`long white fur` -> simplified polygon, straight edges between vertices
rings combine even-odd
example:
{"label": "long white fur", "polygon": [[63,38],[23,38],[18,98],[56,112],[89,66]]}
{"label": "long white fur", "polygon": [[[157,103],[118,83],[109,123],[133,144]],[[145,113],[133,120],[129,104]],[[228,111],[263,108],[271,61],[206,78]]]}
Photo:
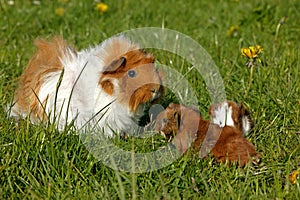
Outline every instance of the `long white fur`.
{"label": "long white fur", "polygon": [[[57,95],[56,96],[57,84],[62,72],[62,71],[50,73],[44,78],[44,82],[41,87],[38,97],[41,102],[47,99],[46,110],[47,115],[50,115],[50,121],[57,123],[59,129],[61,130],[76,117],[75,124],[76,128],[80,128],[90,121],[89,125],[93,126],[97,124],[107,136],[112,136],[116,133],[137,127],[135,120],[135,114],[139,115],[141,113],[131,113],[128,107],[120,104],[116,101],[116,95],[109,96],[98,84],[100,75],[104,68],[109,63],[105,63],[113,55],[117,58],[121,55],[133,49],[138,49],[138,47],[122,36],[118,36],[107,40],[100,45],[81,51],[76,54],[69,50],[66,55],[60,57],[64,72]],[[18,105],[16,103],[12,109],[11,116],[15,116],[24,113],[19,113]],[[118,43],[119,48],[114,48],[114,43]],[[69,98],[71,104],[68,106]],[[114,88],[117,92],[119,88]],[[97,116],[94,115],[101,111]],[[55,96],[57,97],[55,104]],[[72,89],[73,91],[71,96]]]}

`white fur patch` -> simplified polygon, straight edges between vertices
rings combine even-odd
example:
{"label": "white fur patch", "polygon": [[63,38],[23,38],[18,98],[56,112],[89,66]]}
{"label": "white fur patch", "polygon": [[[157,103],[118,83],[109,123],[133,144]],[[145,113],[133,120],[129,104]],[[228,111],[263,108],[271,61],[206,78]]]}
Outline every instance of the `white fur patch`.
{"label": "white fur patch", "polygon": [[226,114],[226,125],[229,126],[235,126],[232,116],[232,108],[230,105],[227,109]]}
{"label": "white fur patch", "polygon": [[247,116],[243,116],[242,118],[242,122],[243,134],[246,136],[250,130],[251,128],[251,123],[248,117]]}
{"label": "white fur patch", "polygon": [[216,107],[214,111],[214,116],[212,120],[214,124],[216,124],[220,126],[220,127],[224,127],[226,125],[226,121],[228,106],[227,102],[223,103],[219,106]]}
{"label": "white fur patch", "polygon": [[232,107],[227,105],[229,104],[226,102],[225,102],[215,108],[214,113],[213,122],[214,124],[218,124],[220,127],[229,126],[234,126],[234,122],[232,116]]}

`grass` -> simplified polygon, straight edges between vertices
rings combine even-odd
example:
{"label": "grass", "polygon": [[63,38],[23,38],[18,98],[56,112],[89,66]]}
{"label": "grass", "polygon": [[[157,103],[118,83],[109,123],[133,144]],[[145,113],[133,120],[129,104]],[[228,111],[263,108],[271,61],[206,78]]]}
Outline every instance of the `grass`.
{"label": "grass", "polygon": [[[300,179],[293,185],[287,177],[300,166],[300,81],[300,54],[299,50],[300,42],[299,10],[300,2],[295,0],[285,1],[281,0],[269,1],[197,1],[144,1],[139,3],[133,0],[123,1],[105,1],[109,7],[108,11],[102,14],[96,11],[92,0],[82,1],[40,1],[39,6],[33,1],[14,1],[14,5],[8,5],[7,1],[0,1],[0,47],[0,89],[1,106],[0,111],[0,199],[162,199],[300,199]],[[241,101],[248,106],[256,125],[247,139],[253,142],[262,156],[261,163],[257,166],[248,165],[243,168],[215,163],[212,158],[200,160],[191,156],[182,157],[164,168],[151,172],[136,174],[113,170],[100,162],[89,153],[76,133],[59,133],[50,126],[32,125],[25,119],[17,126],[12,119],[7,118],[4,108],[11,100],[20,75],[34,51],[33,40],[38,37],[48,38],[54,35],[61,35],[70,43],[80,49],[96,44],[117,33],[134,28],[152,26],[161,28],[163,24],[167,28],[174,29],[191,37],[204,47],[216,63],[223,78],[227,98],[236,101]],[[187,75],[188,63],[179,59],[172,66],[186,76],[197,93],[200,111],[207,117],[207,109],[211,102],[201,76],[191,71]],[[246,61],[240,54],[240,48],[260,44],[264,49],[263,60],[265,65],[254,68],[252,85],[246,96],[250,70],[243,65]],[[133,148],[140,151],[149,151],[158,146],[166,143],[159,135],[144,139],[127,138],[127,140],[115,139],[114,144],[129,150]],[[157,55],[159,62],[170,65],[169,60],[175,56],[160,51]],[[231,26],[238,26],[237,35],[225,35]],[[64,8],[63,16],[55,15],[55,9],[60,7]],[[283,17],[287,17],[287,21],[278,28],[278,24]],[[176,100],[171,96],[167,96],[168,100]]]}

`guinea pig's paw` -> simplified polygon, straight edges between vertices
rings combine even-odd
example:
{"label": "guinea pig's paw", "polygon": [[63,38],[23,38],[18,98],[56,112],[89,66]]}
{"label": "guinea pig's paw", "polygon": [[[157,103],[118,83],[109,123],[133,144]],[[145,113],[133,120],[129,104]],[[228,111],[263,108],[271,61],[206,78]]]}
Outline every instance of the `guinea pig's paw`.
{"label": "guinea pig's paw", "polygon": [[253,156],[252,157],[252,164],[257,165],[261,162],[261,155],[258,153],[257,153]]}

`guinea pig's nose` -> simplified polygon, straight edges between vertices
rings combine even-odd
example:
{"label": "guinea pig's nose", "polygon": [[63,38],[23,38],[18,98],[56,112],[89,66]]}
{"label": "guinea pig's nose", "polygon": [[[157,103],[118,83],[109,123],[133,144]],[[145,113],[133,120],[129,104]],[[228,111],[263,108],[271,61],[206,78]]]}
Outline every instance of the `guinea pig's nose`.
{"label": "guinea pig's nose", "polygon": [[161,93],[159,88],[155,89],[152,89],[151,91],[154,97],[156,98],[160,97]]}
{"label": "guinea pig's nose", "polygon": [[150,91],[153,93],[158,93],[158,89],[154,89],[154,88]]}
{"label": "guinea pig's nose", "polygon": [[159,89],[153,89],[151,90],[152,96],[151,101],[152,101],[160,97],[160,94]]}

